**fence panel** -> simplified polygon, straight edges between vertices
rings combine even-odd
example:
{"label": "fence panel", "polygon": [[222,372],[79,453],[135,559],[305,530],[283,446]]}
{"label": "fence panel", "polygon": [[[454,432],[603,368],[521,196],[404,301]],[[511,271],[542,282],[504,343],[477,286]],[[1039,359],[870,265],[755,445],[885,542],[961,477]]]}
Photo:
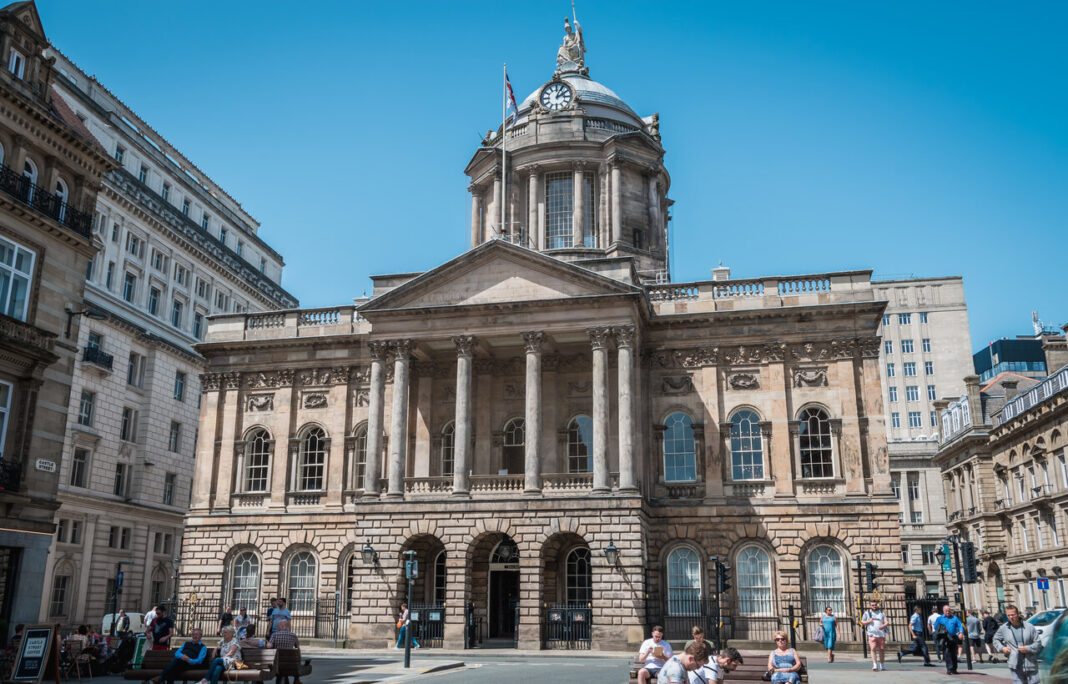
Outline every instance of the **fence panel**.
{"label": "fence panel", "polygon": [[413,636],[421,648],[441,648],[443,641],[445,618],[445,606],[441,604],[413,604],[410,608],[410,617],[413,628]]}
{"label": "fence panel", "polygon": [[[336,639],[340,641],[347,639],[349,616],[343,613],[335,595],[331,594],[320,598],[303,601],[300,610],[291,612],[291,630],[300,638]],[[225,607],[219,598],[193,600],[185,599],[163,604],[174,619],[176,635],[188,637],[193,629],[200,629],[207,639],[216,636],[220,618]],[[270,626],[266,617],[270,604],[269,600],[252,606],[248,611],[257,636],[266,637]]]}
{"label": "fence panel", "polygon": [[563,649],[590,649],[592,643],[591,639],[592,623],[592,607],[587,604],[562,604],[544,607],[542,615],[543,637],[542,637],[544,648]]}

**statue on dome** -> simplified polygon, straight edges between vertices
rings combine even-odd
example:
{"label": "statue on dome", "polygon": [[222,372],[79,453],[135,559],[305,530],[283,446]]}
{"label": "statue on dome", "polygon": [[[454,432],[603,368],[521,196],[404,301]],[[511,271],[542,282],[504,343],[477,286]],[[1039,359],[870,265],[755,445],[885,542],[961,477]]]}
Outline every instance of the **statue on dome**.
{"label": "statue on dome", "polygon": [[573,30],[569,19],[565,17],[565,36],[562,44],[558,50],[556,62],[558,67],[567,67],[577,69],[584,67],[584,55],[586,50],[583,38],[581,24],[575,19]]}

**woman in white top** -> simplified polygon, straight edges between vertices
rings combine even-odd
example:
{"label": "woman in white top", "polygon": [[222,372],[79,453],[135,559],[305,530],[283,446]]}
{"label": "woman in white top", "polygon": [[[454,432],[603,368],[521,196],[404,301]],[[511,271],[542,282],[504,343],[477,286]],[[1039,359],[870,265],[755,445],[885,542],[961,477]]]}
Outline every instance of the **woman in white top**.
{"label": "woman in white top", "polygon": [[236,633],[232,625],[222,628],[222,636],[217,653],[218,657],[213,660],[209,668],[209,678],[201,680],[200,684],[217,684],[223,673],[232,668],[235,661],[241,660],[241,647],[236,638]]}

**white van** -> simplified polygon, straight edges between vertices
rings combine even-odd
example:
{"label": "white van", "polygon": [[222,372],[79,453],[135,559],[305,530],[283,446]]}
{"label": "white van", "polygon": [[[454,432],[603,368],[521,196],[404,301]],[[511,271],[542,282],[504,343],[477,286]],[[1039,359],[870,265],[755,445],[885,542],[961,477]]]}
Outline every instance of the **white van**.
{"label": "white van", "polygon": [[[134,633],[143,633],[145,629],[143,619],[144,613],[129,612],[126,614],[130,621],[130,631]],[[112,613],[104,616],[102,620],[102,625],[101,634],[105,636],[110,636],[112,621],[118,619],[118,613]]]}

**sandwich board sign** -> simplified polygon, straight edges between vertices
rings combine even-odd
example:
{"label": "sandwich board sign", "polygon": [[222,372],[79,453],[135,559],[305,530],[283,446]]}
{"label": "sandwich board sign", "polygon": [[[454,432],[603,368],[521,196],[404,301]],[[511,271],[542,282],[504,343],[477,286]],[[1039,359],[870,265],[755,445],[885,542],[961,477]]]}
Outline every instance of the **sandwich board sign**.
{"label": "sandwich board sign", "polygon": [[11,682],[40,682],[52,655],[53,637],[53,626],[40,625],[25,628],[16,658],[16,663],[11,676]]}

